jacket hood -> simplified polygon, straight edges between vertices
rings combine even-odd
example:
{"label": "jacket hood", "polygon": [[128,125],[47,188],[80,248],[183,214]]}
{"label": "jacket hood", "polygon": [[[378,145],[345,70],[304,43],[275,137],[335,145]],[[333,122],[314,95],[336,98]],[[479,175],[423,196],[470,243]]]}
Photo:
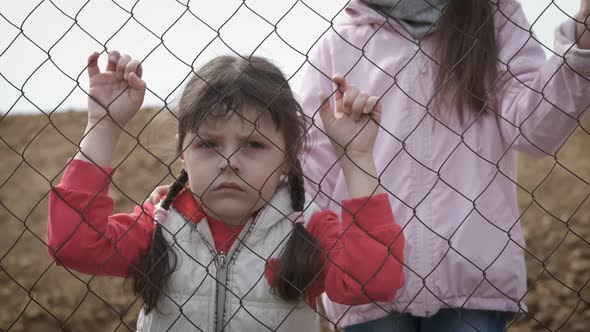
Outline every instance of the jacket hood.
{"label": "jacket hood", "polygon": [[[376,24],[382,24],[387,21],[387,17],[381,14],[375,10],[371,8],[360,0],[351,0],[343,12],[345,14],[345,18],[343,18],[342,24],[347,25],[353,25]],[[395,20],[389,19],[393,23],[395,23]]]}
{"label": "jacket hood", "polygon": [[339,25],[374,25],[383,26],[380,28],[392,31],[396,31],[401,34],[406,35],[408,38],[412,38],[396,20],[390,17],[385,16],[368,6],[360,0],[351,0],[342,13],[338,15],[339,19]]}

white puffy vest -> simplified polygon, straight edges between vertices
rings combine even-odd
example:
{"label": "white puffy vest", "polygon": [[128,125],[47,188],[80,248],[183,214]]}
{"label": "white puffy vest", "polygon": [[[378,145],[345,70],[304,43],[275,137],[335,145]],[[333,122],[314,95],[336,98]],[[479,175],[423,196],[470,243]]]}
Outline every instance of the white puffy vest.
{"label": "white puffy vest", "polygon": [[[196,225],[172,208],[166,220],[162,223],[164,237],[169,243],[173,243],[179,262],[177,269],[170,277],[169,283],[165,288],[165,294],[161,295],[158,304],[161,314],[153,309],[147,316],[142,308],[137,323],[137,331],[303,331],[319,331],[319,316],[305,301],[299,304],[289,303],[272,294],[270,286],[264,275],[265,267],[269,259],[279,257],[293,227],[293,222],[286,217],[292,212],[290,195],[286,186],[280,186],[270,202],[265,206],[254,220],[249,221],[226,255],[217,254],[208,224],[205,219]],[[320,209],[313,204],[306,209],[305,216],[306,225],[313,213]]]}

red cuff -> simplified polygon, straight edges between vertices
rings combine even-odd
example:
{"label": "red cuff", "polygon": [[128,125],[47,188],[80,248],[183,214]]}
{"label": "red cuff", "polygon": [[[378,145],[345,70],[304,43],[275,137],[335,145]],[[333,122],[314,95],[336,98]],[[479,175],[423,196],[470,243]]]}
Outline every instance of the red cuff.
{"label": "red cuff", "polygon": [[372,229],[390,226],[394,226],[396,223],[385,225],[383,224],[383,220],[394,220],[393,212],[392,212],[388,194],[384,193],[380,193],[372,196],[355,198],[342,201],[342,217],[343,227],[347,226],[354,221],[366,229]]}
{"label": "red cuff", "polygon": [[111,168],[102,168],[92,163],[86,161],[75,159],[70,159],[61,181],[60,186],[73,190],[91,193],[97,193],[100,191],[108,193],[112,175],[115,171]]}

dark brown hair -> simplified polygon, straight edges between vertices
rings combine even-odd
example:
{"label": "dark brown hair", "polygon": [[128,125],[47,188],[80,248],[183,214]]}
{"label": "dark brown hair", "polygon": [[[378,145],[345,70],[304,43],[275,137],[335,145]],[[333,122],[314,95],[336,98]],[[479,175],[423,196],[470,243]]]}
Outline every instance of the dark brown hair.
{"label": "dark brown hair", "polygon": [[[179,155],[183,150],[183,143],[188,133],[195,133],[204,120],[211,117],[221,117],[251,109],[270,114],[273,122],[283,134],[286,145],[286,161],[289,165],[288,182],[291,198],[292,206],[295,211],[303,211],[305,200],[302,171],[298,156],[304,142],[305,124],[301,107],[295,99],[287,81],[279,69],[267,60],[257,57],[220,56],[205,64],[188,83],[181,97],[177,114],[178,126],[177,151]],[[295,301],[302,298],[306,289],[316,275],[319,243],[301,224],[295,224],[292,232],[280,257],[278,266],[273,272],[274,277],[271,287],[279,297],[287,301]],[[143,297],[145,313],[157,308],[158,300],[170,275],[177,268],[177,256],[162,235],[162,226],[158,224],[153,242],[147,255],[143,257],[135,273],[134,291]],[[184,169],[177,180],[171,187],[162,207],[168,209],[176,196],[185,186],[188,178]]]}
{"label": "dark brown hair", "polygon": [[495,4],[488,0],[449,0],[437,25],[436,35],[438,52],[437,61],[441,66],[435,81],[437,87],[441,87],[441,91],[438,96],[451,96],[451,105],[454,104],[459,110],[459,118],[463,121],[465,108],[477,113],[483,110],[486,105],[486,93],[489,86],[497,75],[498,48],[496,42],[496,36],[493,18]]}

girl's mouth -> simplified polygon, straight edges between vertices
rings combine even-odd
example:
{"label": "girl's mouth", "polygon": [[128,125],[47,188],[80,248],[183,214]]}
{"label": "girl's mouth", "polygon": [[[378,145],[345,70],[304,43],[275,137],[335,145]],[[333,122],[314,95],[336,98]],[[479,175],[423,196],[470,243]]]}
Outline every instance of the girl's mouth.
{"label": "girl's mouth", "polygon": [[244,189],[240,186],[237,183],[228,181],[225,181],[221,183],[215,188],[216,191],[223,190],[227,190],[244,191]]}

